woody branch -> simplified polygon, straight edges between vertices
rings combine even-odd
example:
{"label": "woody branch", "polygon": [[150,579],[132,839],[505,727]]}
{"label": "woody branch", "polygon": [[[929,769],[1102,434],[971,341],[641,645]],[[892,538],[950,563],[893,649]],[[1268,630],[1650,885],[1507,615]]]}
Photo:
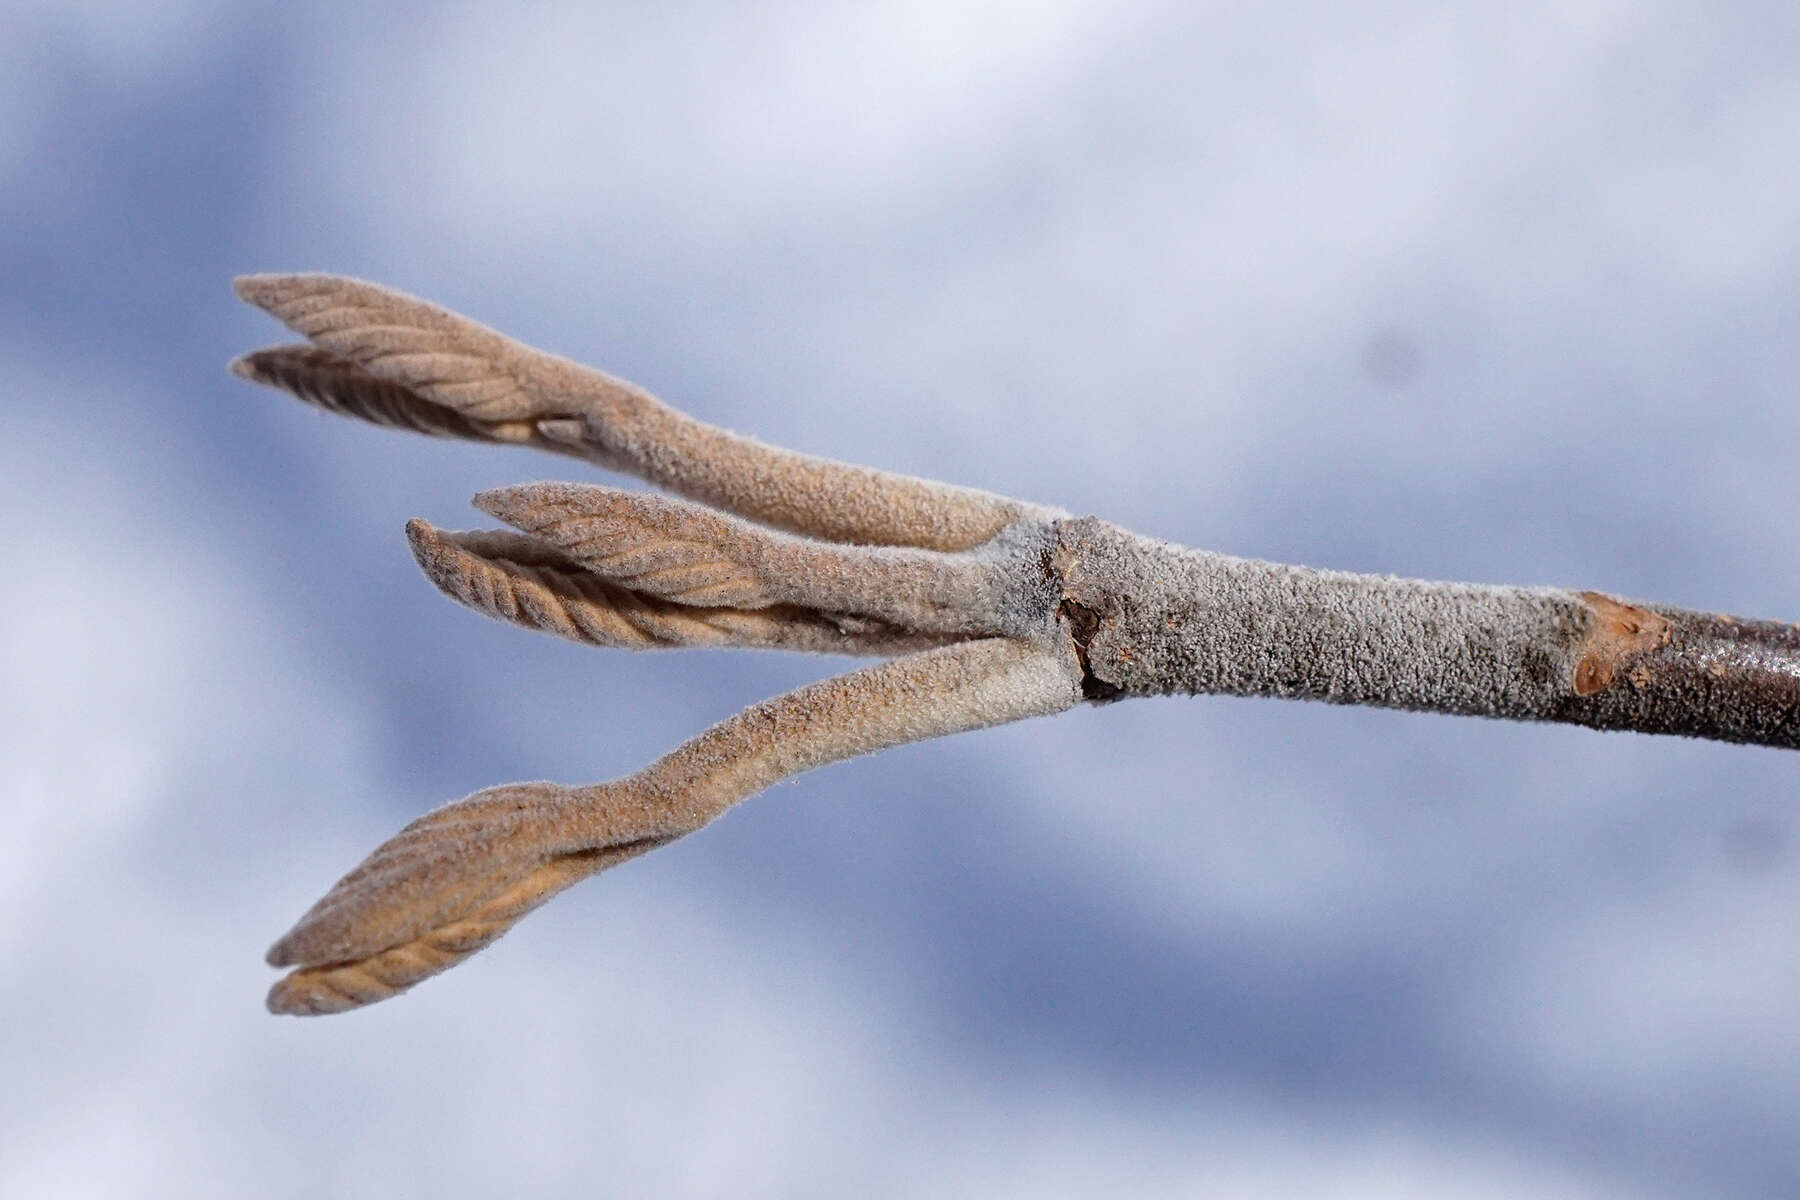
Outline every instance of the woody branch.
{"label": "woody branch", "polygon": [[242,277],[238,293],[309,340],[248,354],[231,365],[242,378],[282,388],[327,410],[394,428],[546,450],[640,477],[688,500],[558,483],[484,492],[477,506],[519,531],[446,532],[416,520],[407,528],[420,568],[446,594],[492,617],[595,645],[634,648],[716,645],[899,657],[752,707],[627,779],[580,789],[545,783],[491,788],[415,821],[341,881],[269,952],[272,965],[295,968],[269,995],[275,1012],[332,1012],[387,998],[476,951],[565,886],[700,827],[743,798],[797,771],[897,744],[1137,695],[1218,692],[1318,700],[1800,747],[1800,627],[1627,602],[1599,592],[1430,582],[1286,566],[1185,549],[1038,504],[792,453],[695,421],[627,382],[528,347],[441,308],[372,284],[324,274]]}

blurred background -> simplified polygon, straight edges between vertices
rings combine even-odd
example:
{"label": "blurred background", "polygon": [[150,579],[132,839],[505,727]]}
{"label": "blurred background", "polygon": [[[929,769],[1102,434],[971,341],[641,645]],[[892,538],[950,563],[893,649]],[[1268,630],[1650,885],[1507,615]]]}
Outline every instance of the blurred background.
{"label": "blurred background", "polygon": [[1531,1197],[1792,1197],[1800,1186],[1800,890],[1793,754],[1579,730],[1220,698],[1132,702],[918,746],[815,772],[754,800],[697,836],[582,885],[470,963],[389,1004],[319,1021],[267,1016],[262,951],[338,876],[407,819],[477,788],[516,779],[598,780],[630,772],[744,705],[850,664],[745,653],[604,654],[486,621],[443,600],[416,573],[400,531],[409,516],[470,528],[474,490],[537,477],[599,478],[561,460],[413,438],[333,419],[225,375],[228,357],[288,335],[230,295],[236,272],[322,269],[379,279],[640,383],[698,416],[788,447],[1025,496],[1206,549],[1362,571],[1578,587],[1745,615],[1799,618],[1800,9],[1789,3],[1569,0],[1512,4],[778,3],[306,6],[93,3],[10,4],[0,45],[0,661],[0,1192],[10,1196],[439,1194]]}

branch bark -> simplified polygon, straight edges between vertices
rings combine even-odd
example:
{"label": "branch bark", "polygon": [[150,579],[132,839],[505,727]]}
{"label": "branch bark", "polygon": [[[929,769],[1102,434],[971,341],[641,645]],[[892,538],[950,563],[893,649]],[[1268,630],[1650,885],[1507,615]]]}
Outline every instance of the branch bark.
{"label": "branch bark", "polygon": [[1592,591],[1447,583],[1311,569],[1195,551],[1147,539],[1092,517],[1058,523],[1058,569],[1066,607],[1083,614],[1078,637],[1092,699],[1179,693],[1257,695],[1589,726],[1800,748],[1800,630],[1798,626],[1633,603]]}
{"label": "branch bark", "polygon": [[375,285],[326,274],[242,277],[237,292],[310,340],[240,357],[231,370],[335,412],[397,429],[544,449],[638,476],[688,500],[556,483],[483,492],[477,506],[521,532],[445,533],[416,520],[407,529],[422,570],[446,594],[487,615],[589,644],[630,648],[713,645],[899,656],[750,708],[627,779],[582,788],[527,783],[483,791],[414,822],[343,879],[269,952],[271,965],[295,968],[268,996],[274,1012],[337,1012],[388,997],[468,956],[565,886],[698,829],[747,795],[813,766],[894,745],[1124,697],[1178,693],[1258,695],[1674,734],[1800,749],[1800,627],[1630,602],[1600,592],[1433,582],[1289,566],[1186,549],[1050,507],[779,450],[690,418],[629,383],[523,345],[447,310]]}

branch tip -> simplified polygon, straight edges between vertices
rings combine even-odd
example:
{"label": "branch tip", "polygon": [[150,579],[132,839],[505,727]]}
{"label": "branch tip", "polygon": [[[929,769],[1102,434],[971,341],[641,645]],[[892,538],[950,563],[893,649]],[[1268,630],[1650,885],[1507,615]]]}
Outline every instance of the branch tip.
{"label": "branch tip", "polygon": [[781,778],[856,754],[1130,695],[1227,692],[1621,728],[1800,748],[1800,627],[1631,604],[1601,593],[1432,582],[1323,571],[1181,549],[1104,523],[992,494],[787,452],[694,420],[627,382],[531,348],[430,302],[351,277],[311,274],[243,274],[233,290],[308,340],[249,352],[227,364],[234,377],[283,389],[324,410],[416,433],[536,447],[635,475],[670,495],[572,483],[522,483],[477,492],[472,506],[511,528],[446,532],[415,516],[404,527],[414,561],[438,590],[488,616],[591,645],[641,649],[708,645],[880,656],[890,660],[756,704],[627,778],[578,790],[544,782],[491,788],[414,820],[340,880],[264,956],[270,966],[292,969],[266,996],[272,1013],[337,1013],[391,997],[485,947],[524,915],[579,879],[680,837]]}

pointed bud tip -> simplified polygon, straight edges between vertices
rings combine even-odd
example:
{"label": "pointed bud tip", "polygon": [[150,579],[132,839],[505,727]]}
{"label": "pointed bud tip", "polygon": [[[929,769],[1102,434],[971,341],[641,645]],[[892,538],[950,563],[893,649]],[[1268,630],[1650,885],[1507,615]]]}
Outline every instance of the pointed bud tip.
{"label": "pointed bud tip", "polygon": [[291,934],[285,935],[271,946],[265,956],[265,961],[270,967],[281,968],[290,967],[297,964],[297,960],[291,945]]}
{"label": "pointed bud tip", "polygon": [[297,971],[277,981],[268,991],[265,1001],[267,1011],[275,1015],[309,1016],[332,1010],[319,1007],[311,990],[299,984]]}
{"label": "pointed bud tip", "polygon": [[547,507],[578,505],[590,507],[606,500],[614,489],[560,481],[541,481],[502,486],[482,491],[473,497],[472,505],[489,515],[520,528],[529,527],[523,523],[537,513],[542,520],[542,511]]}
{"label": "pointed bud tip", "polygon": [[232,281],[232,286],[235,293],[241,300],[259,307],[264,307],[278,285],[286,276],[268,273],[255,273],[237,276]]}
{"label": "pointed bud tip", "polygon": [[411,552],[416,564],[429,580],[442,589],[446,579],[455,575],[460,556],[458,546],[442,531],[420,518],[413,518],[406,523],[405,530]]}
{"label": "pointed bud tip", "polygon": [[509,514],[517,514],[527,502],[531,485],[509,485],[484,490],[475,494],[471,500],[472,506],[492,517],[510,523]]}
{"label": "pointed bud tip", "polygon": [[286,301],[302,296],[340,288],[354,282],[343,277],[319,272],[301,272],[297,273],[256,273],[237,276],[232,281],[233,290],[240,299],[268,312]]}
{"label": "pointed bud tip", "polygon": [[573,446],[580,446],[590,440],[587,422],[580,417],[542,418],[535,423],[539,434],[549,440],[561,444]]}
{"label": "pointed bud tip", "polygon": [[406,536],[415,554],[420,555],[437,546],[441,540],[438,531],[424,519],[415,517],[408,520],[404,527]]}

